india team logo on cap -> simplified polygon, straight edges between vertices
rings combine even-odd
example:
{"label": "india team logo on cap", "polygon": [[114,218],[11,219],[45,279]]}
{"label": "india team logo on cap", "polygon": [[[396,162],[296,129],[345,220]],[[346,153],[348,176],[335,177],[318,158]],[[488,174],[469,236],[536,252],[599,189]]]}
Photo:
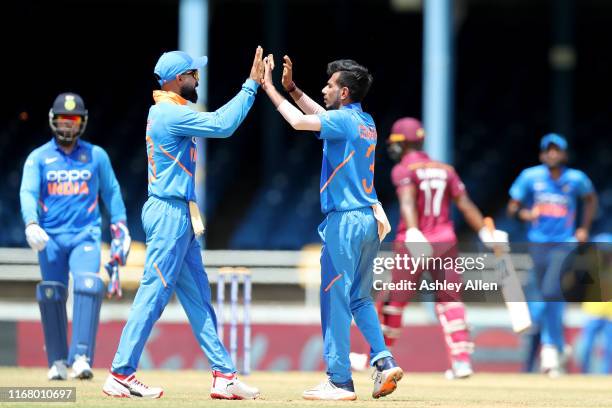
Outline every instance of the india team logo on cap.
{"label": "india team logo on cap", "polygon": [[75,109],[76,108],[76,104],[75,100],[74,95],[66,95],[65,98],[64,104],[64,108],[69,111],[71,111]]}
{"label": "india team logo on cap", "polygon": [[52,288],[46,288],[45,291],[45,295],[47,299],[51,299],[53,296],[54,292]]}
{"label": "india team logo on cap", "polygon": [[89,278],[86,278],[84,282],[85,287],[87,287],[89,289],[93,288],[94,284],[94,283],[93,279]]}

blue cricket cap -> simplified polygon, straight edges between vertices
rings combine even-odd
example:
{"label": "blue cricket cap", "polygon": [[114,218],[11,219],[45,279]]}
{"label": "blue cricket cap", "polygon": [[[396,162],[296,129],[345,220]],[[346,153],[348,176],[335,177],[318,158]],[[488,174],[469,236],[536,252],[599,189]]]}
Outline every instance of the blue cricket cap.
{"label": "blue cricket cap", "polygon": [[551,133],[546,135],[541,139],[540,146],[541,150],[546,150],[552,144],[558,146],[562,150],[567,150],[568,145],[566,139],[562,136],[555,133]]}
{"label": "blue cricket cap", "polygon": [[176,76],[190,70],[203,68],[208,63],[208,57],[204,56],[194,59],[188,54],[182,51],[172,51],[162,54],[156,64],[154,71],[157,77],[159,84],[162,85],[166,82],[174,80]]}

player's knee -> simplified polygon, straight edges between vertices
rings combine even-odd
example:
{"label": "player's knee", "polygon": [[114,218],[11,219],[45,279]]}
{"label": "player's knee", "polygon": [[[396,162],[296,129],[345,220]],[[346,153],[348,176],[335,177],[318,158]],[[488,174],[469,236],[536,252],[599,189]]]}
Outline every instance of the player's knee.
{"label": "player's knee", "polygon": [[97,273],[81,273],[74,276],[74,293],[88,295],[98,297],[102,297],[104,293],[105,287],[104,283]]}
{"label": "player's knee", "polygon": [[46,302],[66,302],[68,296],[68,292],[66,287],[63,283],[55,281],[41,281],[36,287],[36,298],[39,303]]}

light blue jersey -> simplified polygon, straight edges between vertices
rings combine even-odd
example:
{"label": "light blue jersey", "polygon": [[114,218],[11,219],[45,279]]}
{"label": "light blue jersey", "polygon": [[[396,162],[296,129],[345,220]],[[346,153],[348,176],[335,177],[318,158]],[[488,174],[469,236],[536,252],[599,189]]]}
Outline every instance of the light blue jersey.
{"label": "light blue jersey", "polygon": [[371,116],[363,111],[359,102],[343,106],[339,109],[327,111],[320,114],[321,128],[318,137],[324,141],[323,152],[323,159],[320,185],[321,209],[324,214],[334,211],[343,211],[373,206],[378,201],[374,185],[374,172],[375,150],[377,139],[377,134],[374,122]]}
{"label": "light blue jersey", "polygon": [[211,303],[210,285],[202,262],[201,247],[194,234],[187,201],[195,200],[194,172],[196,167],[195,137],[223,138],[231,136],[244,119],[253,104],[258,86],[257,82],[248,79],[236,96],[215,112],[196,112],[189,108],[185,99],[172,92],[154,91],[156,104],[150,108],[146,134],[148,159],[149,197],[143,208],[142,219],[146,240],[145,270],[111,367],[113,373],[129,375],[135,372],[146,342],[156,321],[175,291],[185,311],[197,340],[205,354],[212,369],[224,373],[234,373],[236,369],[229,354],[216,334],[216,315]]}
{"label": "light blue jersey", "polygon": [[525,206],[531,208],[538,214],[538,218],[531,224],[528,234],[529,241],[542,243],[547,242],[564,242],[571,238],[575,231],[575,223],[577,204],[577,199],[594,191],[592,183],[586,174],[579,170],[568,168],[564,168],[559,179],[555,180],[551,178],[549,169],[543,164],[525,169],[511,186],[509,193],[512,198],[519,201]]}
{"label": "light blue jersey", "polygon": [[185,99],[172,92],[154,91],[155,104],[150,108],[146,131],[146,138],[148,162],[149,196],[195,201],[195,186],[194,175],[197,161],[195,137],[224,138],[231,136],[244,119],[254,102],[258,86],[255,81],[248,79],[242,86],[241,91],[225,105],[214,112],[197,112],[188,107]]}
{"label": "light blue jersey", "polygon": [[111,223],[126,220],[126,213],[119,186],[106,152],[100,147],[78,139],[75,147],[70,154],[65,154],[53,139],[32,152],[27,158],[24,168],[20,192],[22,218],[26,225],[33,222],[38,223],[48,234],[78,233],[89,227],[100,227],[101,221],[99,205],[100,194],[111,215]]}

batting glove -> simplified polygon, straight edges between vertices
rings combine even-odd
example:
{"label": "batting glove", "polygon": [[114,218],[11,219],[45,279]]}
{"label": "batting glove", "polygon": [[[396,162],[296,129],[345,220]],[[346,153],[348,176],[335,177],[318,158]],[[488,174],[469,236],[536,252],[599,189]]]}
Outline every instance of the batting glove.
{"label": "batting glove", "polygon": [[485,246],[490,249],[499,248],[505,252],[509,252],[510,249],[508,241],[508,233],[502,230],[497,230],[490,231],[488,228],[484,227],[478,233],[480,239]]}
{"label": "batting glove", "polygon": [[37,251],[41,251],[46,247],[49,237],[45,231],[36,223],[32,223],[27,225],[25,231],[27,241],[29,245],[33,250]]}
{"label": "batting glove", "polygon": [[127,227],[124,222],[120,221],[115,224],[110,225],[112,239],[110,252],[111,258],[111,263],[114,261],[122,266],[126,263],[130,248],[131,242],[131,238]]}
{"label": "batting glove", "polygon": [[406,247],[410,252],[413,257],[431,257],[433,254],[433,249],[431,245],[427,239],[419,229],[415,228],[409,228],[406,232],[405,238],[404,242]]}

